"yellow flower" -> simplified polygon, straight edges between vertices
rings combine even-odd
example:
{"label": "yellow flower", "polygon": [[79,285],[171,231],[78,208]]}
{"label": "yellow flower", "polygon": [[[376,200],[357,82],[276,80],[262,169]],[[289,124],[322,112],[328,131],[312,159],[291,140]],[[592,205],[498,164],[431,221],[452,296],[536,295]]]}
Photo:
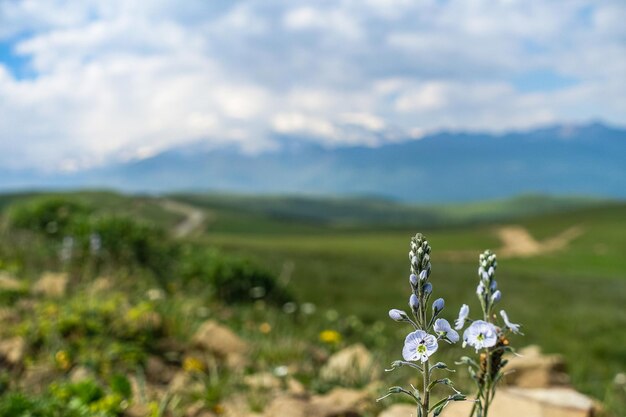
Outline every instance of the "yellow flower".
{"label": "yellow flower", "polygon": [[272,328],[270,324],[266,322],[263,322],[259,327],[259,331],[263,333],[263,334],[267,334],[271,332]]}
{"label": "yellow flower", "polygon": [[187,372],[193,373],[194,372],[203,372],[205,367],[203,362],[195,357],[188,356],[184,358],[183,363],[183,369]]}
{"label": "yellow flower", "polygon": [[57,364],[62,370],[66,371],[71,367],[71,363],[69,355],[66,351],[63,350],[59,351],[55,354],[55,360]]}
{"label": "yellow flower", "polygon": [[329,344],[336,344],[340,342],[341,340],[341,334],[338,332],[334,330],[323,330],[319,335],[319,339],[323,342]]}

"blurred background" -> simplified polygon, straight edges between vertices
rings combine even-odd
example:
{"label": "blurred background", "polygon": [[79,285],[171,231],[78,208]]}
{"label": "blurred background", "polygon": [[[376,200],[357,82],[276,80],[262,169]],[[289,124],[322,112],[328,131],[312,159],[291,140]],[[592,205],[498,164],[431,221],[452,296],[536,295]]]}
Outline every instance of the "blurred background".
{"label": "blurred background", "polygon": [[[0,416],[295,416],[299,406],[317,410],[315,416],[378,416],[394,401],[374,402],[391,385],[412,381],[408,371],[380,372],[400,355],[407,330],[387,318],[389,308],[405,308],[409,294],[407,253],[411,236],[422,231],[432,245],[434,295],[446,298],[444,316],[451,322],[464,302],[475,312],[478,256],[486,248],[498,253],[502,306],[525,333],[510,340],[515,347],[533,346],[505,382],[523,391],[526,401],[546,406],[533,396],[540,388],[566,408],[578,403],[581,414],[625,415],[626,410],[626,141],[626,5],[621,0],[521,1],[510,0],[453,2],[441,0],[228,1],[0,0]],[[441,345],[441,358],[449,363],[471,351]],[[470,394],[474,389],[465,370],[457,366],[456,385]]]}

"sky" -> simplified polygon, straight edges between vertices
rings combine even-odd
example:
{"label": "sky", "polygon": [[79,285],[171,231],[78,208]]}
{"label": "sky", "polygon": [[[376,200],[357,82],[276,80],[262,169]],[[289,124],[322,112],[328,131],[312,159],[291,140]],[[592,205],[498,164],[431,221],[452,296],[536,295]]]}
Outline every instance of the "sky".
{"label": "sky", "polygon": [[372,145],[416,138],[437,130],[504,131],[557,123],[584,123],[594,120],[626,125],[626,3],[622,0],[328,0],[308,1],[286,0],[0,0],[0,166],[11,169],[76,170],[118,160],[144,158],[171,147],[203,140],[211,146],[234,145],[249,153],[274,148],[278,137],[303,138],[332,146],[356,144]]}

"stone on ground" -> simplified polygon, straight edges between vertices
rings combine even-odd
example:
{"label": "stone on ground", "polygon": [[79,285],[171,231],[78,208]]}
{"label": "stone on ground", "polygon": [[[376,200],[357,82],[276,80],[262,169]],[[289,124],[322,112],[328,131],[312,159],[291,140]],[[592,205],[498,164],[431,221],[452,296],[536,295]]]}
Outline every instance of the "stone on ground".
{"label": "stone on ground", "polygon": [[352,385],[373,380],[379,376],[379,369],[375,363],[371,353],[361,344],[356,344],[347,347],[334,354],[329,358],[327,363],[323,366],[320,372],[320,377],[325,380],[334,382],[343,385]]}
{"label": "stone on ground", "polygon": [[[489,417],[592,417],[594,413],[594,401],[570,388],[560,387],[553,388],[505,388],[498,390],[489,411]],[[472,406],[472,401],[452,402],[444,411],[441,417],[467,417]]]}
{"label": "stone on ground", "polygon": [[240,367],[244,362],[244,355],[247,350],[247,346],[245,342],[230,329],[212,320],[208,320],[201,325],[192,338],[192,344],[194,347],[213,354],[219,358],[225,360],[227,364],[232,367]]}
{"label": "stone on ground", "polygon": [[68,283],[68,276],[64,273],[57,273],[45,272],[42,276],[34,285],[32,291],[36,295],[53,298],[59,298],[66,295]]}
{"label": "stone on ground", "polygon": [[396,404],[391,406],[378,415],[378,417],[416,417],[416,406],[407,404]]}
{"label": "stone on ground", "polygon": [[21,365],[22,361],[23,361],[26,349],[26,341],[21,337],[20,336],[0,341],[0,361],[12,366]]}
{"label": "stone on ground", "polygon": [[0,291],[19,291],[24,288],[22,282],[15,278],[5,273],[0,273]]}
{"label": "stone on ground", "polygon": [[317,414],[322,417],[357,417],[361,416],[373,406],[373,399],[367,391],[342,388],[336,388],[324,395],[313,396],[311,399],[311,405]]}
{"label": "stone on ground", "polygon": [[525,388],[543,388],[560,385],[567,385],[569,378],[565,371],[566,369],[562,356],[555,354],[546,355],[541,353],[541,349],[537,345],[532,345],[519,350],[520,356],[510,357],[506,369],[505,383],[513,386]]}

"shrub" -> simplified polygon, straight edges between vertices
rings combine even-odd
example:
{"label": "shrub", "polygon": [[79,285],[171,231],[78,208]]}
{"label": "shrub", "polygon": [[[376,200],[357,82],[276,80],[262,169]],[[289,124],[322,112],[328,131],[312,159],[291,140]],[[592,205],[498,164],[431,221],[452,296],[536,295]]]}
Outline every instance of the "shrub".
{"label": "shrub", "polygon": [[64,198],[55,196],[56,197],[39,197],[17,205],[12,208],[9,213],[9,224],[14,227],[20,229],[26,229],[55,238],[59,238],[71,234],[71,230],[77,219],[87,217],[92,211],[90,208],[78,202]]}
{"label": "shrub", "polygon": [[217,251],[195,248],[187,248],[183,255],[180,274],[182,279],[187,283],[194,282],[205,285],[209,285],[215,296],[222,301],[230,303],[245,303],[261,299],[274,304],[281,305],[288,301],[293,300],[293,296],[287,288],[279,283],[275,275],[260,267],[251,261],[240,257],[227,256]]}

